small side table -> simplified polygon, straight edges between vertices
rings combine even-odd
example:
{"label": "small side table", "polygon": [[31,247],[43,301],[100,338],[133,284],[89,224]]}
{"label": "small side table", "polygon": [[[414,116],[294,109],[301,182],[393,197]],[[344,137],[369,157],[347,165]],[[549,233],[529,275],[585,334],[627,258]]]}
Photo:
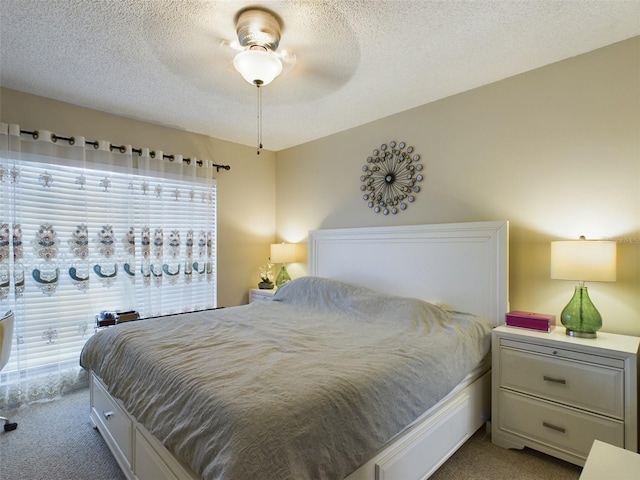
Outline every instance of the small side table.
{"label": "small side table", "polygon": [[599,440],[634,452],[638,451],[638,372],[640,345],[640,337],[600,332],[595,340],[567,336],[563,328],[557,328],[550,333],[501,325],[492,331],[492,443],[505,448],[532,448],[580,466],[584,465],[594,440]]}
{"label": "small side table", "polygon": [[249,289],[249,303],[264,301],[271,301],[276,291],[275,287],[274,289],[269,290],[263,289]]}
{"label": "small side table", "polygon": [[637,480],[640,472],[640,454],[605,443],[595,439],[594,441],[579,479],[582,480],[600,480],[608,478],[619,480]]}

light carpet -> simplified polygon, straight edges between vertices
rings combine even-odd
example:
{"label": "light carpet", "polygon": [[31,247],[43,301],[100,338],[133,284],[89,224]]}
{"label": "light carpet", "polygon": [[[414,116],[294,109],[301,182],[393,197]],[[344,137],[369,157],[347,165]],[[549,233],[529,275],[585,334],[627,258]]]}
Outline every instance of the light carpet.
{"label": "light carpet", "polygon": [[18,424],[18,429],[8,432],[0,428],[0,480],[126,480],[100,434],[89,419],[89,391],[85,388],[62,396],[59,400],[23,406],[17,409],[3,412],[3,416]]}
{"label": "light carpet", "polygon": [[[33,404],[1,413],[19,424],[18,429],[11,432],[0,431],[0,480],[121,480],[125,479],[100,434],[93,426],[89,419],[89,389],[82,389],[65,395],[53,402]],[[492,444],[483,429],[481,429],[432,476],[430,480],[490,480],[507,479],[530,480],[577,480],[582,468],[532,450],[505,450]]]}

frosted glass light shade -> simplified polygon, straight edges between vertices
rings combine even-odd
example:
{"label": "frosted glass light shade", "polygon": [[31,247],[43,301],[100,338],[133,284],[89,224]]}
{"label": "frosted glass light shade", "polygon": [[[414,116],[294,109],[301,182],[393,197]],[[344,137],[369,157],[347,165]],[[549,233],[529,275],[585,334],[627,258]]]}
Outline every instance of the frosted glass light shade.
{"label": "frosted glass light shade", "polygon": [[256,49],[250,49],[239,53],[235,56],[233,64],[235,69],[241,74],[246,81],[253,85],[258,85],[262,86],[267,85],[273,81],[282,71],[282,64],[279,58],[272,53],[264,50]]}
{"label": "frosted glass light shade", "polygon": [[282,244],[271,244],[270,249],[270,255],[271,263],[289,263],[296,262],[296,245],[294,244],[280,243]]}
{"label": "frosted glass light shade", "polygon": [[612,282],[616,281],[616,242],[608,241],[576,240],[578,241],[559,241],[551,242],[551,278],[556,279],[582,281],[589,281]]}

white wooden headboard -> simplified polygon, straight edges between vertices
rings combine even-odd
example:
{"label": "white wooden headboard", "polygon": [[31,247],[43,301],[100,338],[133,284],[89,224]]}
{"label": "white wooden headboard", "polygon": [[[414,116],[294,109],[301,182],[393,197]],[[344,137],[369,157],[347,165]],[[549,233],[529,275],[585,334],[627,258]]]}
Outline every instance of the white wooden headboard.
{"label": "white wooden headboard", "polygon": [[508,221],[462,223],[316,230],[309,233],[309,275],[334,279],[356,284],[378,291],[401,296],[418,298],[434,303],[443,304],[493,320],[496,325],[503,324],[508,307]]}

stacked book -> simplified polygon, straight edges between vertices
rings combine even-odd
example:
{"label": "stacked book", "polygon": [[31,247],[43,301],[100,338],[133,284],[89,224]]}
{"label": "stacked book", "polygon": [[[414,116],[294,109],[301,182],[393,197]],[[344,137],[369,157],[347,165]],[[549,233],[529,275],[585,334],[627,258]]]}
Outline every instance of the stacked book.
{"label": "stacked book", "polygon": [[110,326],[117,325],[115,324],[136,320],[140,318],[138,311],[132,310],[128,311],[103,311],[96,315],[96,327],[100,328]]}
{"label": "stacked book", "polygon": [[140,319],[139,318],[139,314],[137,311],[133,310],[128,310],[130,311],[116,311],[117,319],[117,323],[121,323],[136,320]]}

